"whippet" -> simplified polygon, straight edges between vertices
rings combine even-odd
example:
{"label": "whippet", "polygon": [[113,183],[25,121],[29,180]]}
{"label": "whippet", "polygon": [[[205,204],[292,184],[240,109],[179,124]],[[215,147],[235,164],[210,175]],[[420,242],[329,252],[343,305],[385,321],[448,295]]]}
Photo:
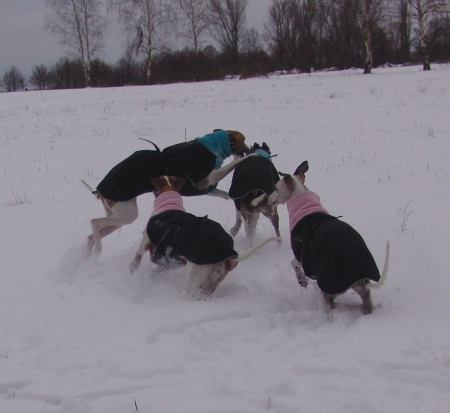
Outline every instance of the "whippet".
{"label": "whippet", "polygon": [[228,199],[227,193],[216,188],[217,183],[230,173],[244,158],[239,158],[222,167],[223,160],[231,155],[242,156],[248,151],[243,133],[235,131],[215,130],[214,132],[203,137],[167,147],[162,151],[155,145],[156,150],[147,150],[137,151],[114,167],[105,177],[94,190],[84,180],[83,183],[102,201],[106,213],[106,217],[91,219],[92,234],[88,237],[87,246],[87,256],[93,252],[100,254],[102,248],[101,239],[123,226],[133,222],[138,218],[137,196],[149,192],[155,192],[155,187],[151,184],[152,179],[167,174],[168,170],[173,175],[183,177],[187,182],[183,195],[199,195],[208,194]]}
{"label": "whippet", "polygon": [[363,312],[367,314],[372,312],[373,306],[371,295],[371,289],[381,287],[386,279],[389,260],[389,241],[386,246],[384,267],[381,276],[372,255],[360,234],[349,225],[330,215],[322,205],[319,197],[305,186],[305,174],[309,167],[305,160],[292,175],[282,174],[283,178],[276,184],[276,189],[269,197],[268,201],[270,205],[287,204],[290,222],[291,244],[295,258],[291,264],[295,271],[298,282],[302,287],[306,288],[308,284],[308,279],[315,279],[323,294],[326,310],[329,314],[335,307],[334,299],[351,288],[361,297],[363,304]]}
{"label": "whippet", "polygon": [[183,179],[170,176],[156,178],[152,181],[157,189],[157,195],[155,199],[154,208],[142,241],[130,266],[131,273],[138,268],[145,252],[149,250],[152,262],[162,267],[171,268],[188,264],[183,280],[184,293],[190,298],[201,298],[212,294],[220,283],[236,265],[270,242],[280,238],[274,237],[267,239],[245,253],[240,255],[235,251],[232,237],[217,223],[205,217],[198,217],[185,212],[182,198],[179,193],[180,189],[185,183]]}

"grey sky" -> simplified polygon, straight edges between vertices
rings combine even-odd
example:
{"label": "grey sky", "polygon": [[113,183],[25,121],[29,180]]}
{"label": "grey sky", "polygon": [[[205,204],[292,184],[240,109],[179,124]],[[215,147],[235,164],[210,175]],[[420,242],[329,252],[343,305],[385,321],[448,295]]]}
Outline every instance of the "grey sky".
{"label": "grey sky", "polygon": [[[56,37],[52,36],[45,28],[45,15],[47,11],[44,0],[0,0],[0,79],[3,75],[13,64],[28,78],[33,67],[40,64],[51,66],[61,57],[65,55],[65,51],[58,45]],[[110,63],[115,63],[123,55],[122,38],[116,21],[112,19],[109,25],[105,51],[101,58]],[[247,28],[254,27],[261,31],[263,24],[267,19],[267,11],[272,0],[250,0],[247,9]]]}

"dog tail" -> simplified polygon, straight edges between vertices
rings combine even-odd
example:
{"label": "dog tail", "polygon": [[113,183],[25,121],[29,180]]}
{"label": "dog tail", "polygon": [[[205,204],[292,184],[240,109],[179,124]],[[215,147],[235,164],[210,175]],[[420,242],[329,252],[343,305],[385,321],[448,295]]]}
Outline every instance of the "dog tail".
{"label": "dog tail", "polygon": [[160,148],[153,142],[147,139],[143,138],[137,138],[139,139],[150,143],[154,146],[156,151],[159,153],[161,152]]}
{"label": "dog tail", "polygon": [[275,241],[280,241],[281,239],[280,237],[274,236],[269,238],[268,238],[247,251],[239,256],[236,260],[236,261],[240,262],[245,260],[255,253],[255,252],[269,243]]}
{"label": "dog tail", "polygon": [[263,194],[252,200],[250,204],[252,207],[256,207],[262,204],[267,204],[268,198],[267,194],[263,193],[265,194]]}
{"label": "dog tail", "polygon": [[389,263],[390,249],[389,240],[386,245],[386,249],[384,266],[383,269],[380,279],[377,283],[371,283],[367,284],[367,288],[374,289],[378,289],[382,287],[383,286],[387,276]]}
{"label": "dog tail", "polygon": [[92,194],[96,195],[97,193],[97,191],[88,184],[85,180],[81,179],[81,181],[88,189]]}

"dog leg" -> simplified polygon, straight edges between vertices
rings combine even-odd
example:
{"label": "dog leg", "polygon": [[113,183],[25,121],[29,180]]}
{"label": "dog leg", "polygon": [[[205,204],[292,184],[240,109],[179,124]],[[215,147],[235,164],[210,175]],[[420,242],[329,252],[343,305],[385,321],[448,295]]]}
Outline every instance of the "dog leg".
{"label": "dog leg", "polygon": [[148,235],[146,231],[144,231],[140,245],[137,251],[133,260],[130,264],[129,268],[131,274],[139,267],[143,256],[146,251],[150,251],[150,239],[149,241]]}
{"label": "dog leg", "polygon": [[366,315],[372,313],[373,309],[373,304],[371,296],[371,291],[366,285],[368,284],[368,280],[361,280],[361,281],[355,284],[352,288],[361,298],[363,303],[362,306],[363,313]]}
{"label": "dog leg", "polygon": [[[280,237],[279,224],[279,217],[276,206],[272,206],[266,205],[268,206],[264,206],[261,210],[262,214],[269,219],[273,226],[275,231],[276,236]],[[280,240],[279,243],[281,242]]]}
{"label": "dog leg", "polygon": [[[218,169],[214,169],[208,176],[198,183],[197,184],[198,189],[205,189],[212,185],[214,185],[224,178],[231,172],[235,169],[238,164],[248,157],[243,157],[237,159],[222,167]],[[251,154],[250,156],[260,156],[257,154]]]}
{"label": "dog leg", "polygon": [[302,265],[298,260],[294,258],[291,262],[291,266],[292,266],[295,272],[298,283],[304,288],[308,288],[307,287],[309,283],[308,279],[305,274]]}
{"label": "dog leg", "polygon": [[215,188],[214,190],[208,193],[209,196],[221,198],[223,199],[228,200],[230,199],[228,193],[228,192]]}
{"label": "dog leg", "polygon": [[121,202],[117,202],[111,207],[109,207],[104,203],[107,216],[103,218],[98,218],[91,220],[91,224],[93,233],[88,239],[88,255],[93,250],[96,254],[100,254],[102,249],[101,240],[103,238],[115,231],[124,225],[130,224],[136,220],[138,216],[137,202],[135,197],[133,199]]}
{"label": "dog leg", "polygon": [[209,295],[213,293],[221,282],[222,282],[230,270],[230,266],[228,260],[218,264],[213,264],[209,266],[207,278],[204,283],[200,285],[200,289],[202,290],[204,294]]}
{"label": "dog leg", "polygon": [[249,239],[250,246],[254,245],[253,244],[253,240],[255,235],[257,223],[259,219],[260,212],[256,209],[249,211],[245,204],[241,203],[241,214],[243,218],[244,222],[244,226],[247,238]]}
{"label": "dog leg", "polygon": [[322,294],[324,301],[324,306],[326,313],[330,316],[332,312],[335,308],[335,303],[334,301],[337,296],[336,294],[329,294],[322,292]]}
{"label": "dog leg", "polygon": [[236,236],[240,229],[242,224],[242,216],[240,211],[236,209],[236,220],[235,225],[231,228],[230,233],[233,237]]}
{"label": "dog leg", "polygon": [[200,265],[189,263],[184,276],[183,283],[183,289],[184,293],[188,298],[197,300],[206,298],[212,294],[220,283],[227,275],[230,269],[228,261],[217,264]]}
{"label": "dog leg", "polygon": [[[87,244],[86,249],[86,258],[90,257],[94,249],[95,246],[96,248],[96,254],[98,254],[98,248],[99,250],[98,241],[99,235],[96,226],[95,227],[92,219],[91,222],[92,234],[88,236]],[[105,202],[104,198],[99,197],[98,199],[101,199],[102,203],[105,213],[106,217],[112,216],[112,212],[111,207],[108,206],[108,202]],[[101,249],[101,243],[100,245],[100,251]]]}

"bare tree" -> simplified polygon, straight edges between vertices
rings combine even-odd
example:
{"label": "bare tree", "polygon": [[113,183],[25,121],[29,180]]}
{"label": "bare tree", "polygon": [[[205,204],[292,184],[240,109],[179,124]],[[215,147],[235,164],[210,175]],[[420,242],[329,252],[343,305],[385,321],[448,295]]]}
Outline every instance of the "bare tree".
{"label": "bare tree", "polygon": [[36,65],[32,71],[32,74],[29,80],[29,83],[34,86],[40,90],[44,90],[48,88],[50,85],[51,75],[49,69],[44,65],[38,65],[37,67]]}
{"label": "bare tree", "polygon": [[286,69],[288,48],[286,42],[286,32],[287,22],[289,18],[289,0],[274,0],[269,10],[269,20],[265,25],[265,38],[277,63],[278,68],[282,69]]}
{"label": "bare tree", "polygon": [[209,0],[175,0],[183,16],[184,23],[181,27],[181,35],[190,41],[195,54],[196,64],[196,81],[199,81],[201,76],[201,70],[199,54],[202,37],[210,25],[209,14]]}
{"label": "bare tree", "polygon": [[244,53],[249,54],[255,54],[263,50],[263,48],[258,30],[253,28],[244,31],[241,42],[241,48]]}
{"label": "bare tree", "polygon": [[401,63],[409,62],[411,55],[411,31],[412,27],[411,20],[411,16],[409,10],[410,8],[408,0],[396,0],[391,3],[387,9],[386,18],[387,16],[387,26],[391,31],[392,39],[396,53],[397,60]]}
{"label": "bare tree", "polygon": [[357,0],[328,0],[329,11],[326,26],[326,39],[327,47],[326,52],[328,65],[346,68],[357,65],[361,59],[361,31],[357,18],[359,9]]}
{"label": "bare tree", "polygon": [[317,50],[317,33],[319,10],[319,4],[318,0],[302,0],[300,7],[297,8],[297,14],[296,19],[299,32],[299,48],[300,56],[299,63],[301,68],[308,71],[315,67]]}
{"label": "bare tree", "polygon": [[419,48],[422,58],[423,66],[423,70],[431,70],[428,48],[426,42],[426,37],[432,15],[439,15],[445,13],[449,13],[450,9],[450,2],[447,0],[407,0],[411,9],[413,17],[417,22],[418,28],[418,36]]}
{"label": "bare tree", "polygon": [[25,86],[25,80],[23,76],[16,66],[12,66],[9,71],[6,71],[2,79],[3,86],[4,86],[7,92],[14,92],[21,89],[23,90]]}
{"label": "bare tree", "polygon": [[157,51],[161,51],[167,42],[167,29],[174,20],[173,11],[169,4],[161,0],[109,0],[109,9],[117,12],[119,17],[119,22],[123,25],[127,38],[127,51],[132,55],[144,55],[146,76],[147,83],[150,83],[153,54]]}
{"label": "bare tree", "polygon": [[364,74],[370,74],[373,66],[372,36],[372,32],[376,23],[377,23],[380,18],[382,10],[383,0],[358,0],[358,21],[360,26],[365,49]]}
{"label": "bare tree", "polygon": [[211,20],[216,29],[215,34],[217,39],[224,51],[230,53],[233,74],[238,74],[239,70],[239,48],[242,32],[244,28],[245,18],[245,10],[249,0],[210,0],[211,12]]}
{"label": "bare tree", "polygon": [[79,59],[69,59],[68,57],[64,57],[57,62],[53,65],[50,71],[51,81],[51,88],[58,89],[64,89],[81,88],[85,86],[84,71],[84,67],[83,62]]}
{"label": "bare tree", "polygon": [[84,75],[86,84],[90,86],[90,65],[94,56],[104,49],[104,36],[106,29],[106,20],[103,15],[101,10],[103,5],[101,0],[45,0],[50,12],[46,17],[46,27],[54,34],[58,36],[60,42],[67,50],[71,57],[79,59],[83,62]]}
{"label": "bare tree", "polygon": [[324,2],[320,0],[274,0],[272,6],[269,11],[269,23],[265,26],[266,30],[266,38],[281,68],[298,68],[308,71],[316,66],[320,62],[319,55],[320,43],[323,38],[324,27],[326,16],[324,12],[326,8]]}
{"label": "bare tree", "polygon": [[325,66],[324,51],[324,41],[326,37],[326,28],[329,17],[330,9],[328,5],[328,0],[318,0],[317,9],[316,33],[317,39],[317,65],[321,68]]}

